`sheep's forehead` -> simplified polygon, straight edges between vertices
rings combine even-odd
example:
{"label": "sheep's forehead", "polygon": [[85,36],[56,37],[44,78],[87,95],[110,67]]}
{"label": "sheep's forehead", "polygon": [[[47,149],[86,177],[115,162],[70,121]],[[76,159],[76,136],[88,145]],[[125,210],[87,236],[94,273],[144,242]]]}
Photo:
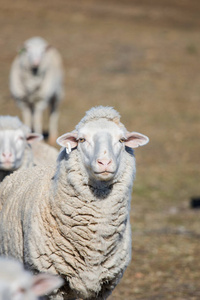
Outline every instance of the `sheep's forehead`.
{"label": "sheep's forehead", "polygon": [[104,119],[100,119],[98,120],[92,121],[85,124],[84,125],[79,131],[79,137],[83,135],[86,136],[91,137],[100,133],[108,133],[112,136],[118,138],[119,136],[123,136],[125,133],[125,127],[121,126],[120,126],[117,124],[115,122]]}
{"label": "sheep's forehead", "polygon": [[7,128],[11,128],[15,126],[20,127],[22,124],[18,117],[13,117],[9,115],[5,116],[7,115],[3,116],[5,115],[1,115],[0,118],[0,129],[3,129],[9,127]]}
{"label": "sheep's forehead", "polygon": [[42,51],[46,48],[47,44],[47,43],[44,39],[37,37],[33,38],[32,38],[26,41],[25,44],[26,48],[30,51],[35,51],[36,49],[39,53],[39,51]]}
{"label": "sheep's forehead", "polygon": [[3,130],[11,129],[15,130],[17,129],[21,129],[25,132],[27,133],[30,132],[30,129],[20,121],[18,117],[6,116],[0,116],[0,131]]}
{"label": "sheep's forehead", "polygon": [[9,139],[16,137],[22,136],[20,137],[25,137],[25,134],[22,129],[12,130],[13,129],[8,129],[6,130],[0,130],[0,138]]}
{"label": "sheep's forehead", "polygon": [[17,261],[4,259],[2,259],[4,258],[0,259],[0,275],[1,281],[10,282],[17,281],[15,282],[24,281],[30,281],[31,277],[31,274],[23,269],[22,265]]}

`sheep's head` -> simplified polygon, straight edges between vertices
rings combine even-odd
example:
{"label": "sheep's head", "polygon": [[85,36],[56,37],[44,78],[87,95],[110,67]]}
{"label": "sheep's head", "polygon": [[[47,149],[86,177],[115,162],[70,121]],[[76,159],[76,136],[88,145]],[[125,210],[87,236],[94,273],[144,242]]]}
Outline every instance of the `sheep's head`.
{"label": "sheep's head", "polygon": [[124,126],[118,121],[109,119],[105,117],[97,118],[92,117],[92,120],[87,119],[87,122],[80,122],[82,126],[77,126],[77,130],[63,135],[57,139],[58,144],[66,148],[69,154],[70,149],[76,148],[79,151],[84,165],[88,173],[90,178],[102,181],[112,181],[117,176],[120,166],[123,162],[123,154],[127,147],[134,148],[147,144],[149,140],[146,136],[136,132],[127,132]]}
{"label": "sheep's head", "polygon": [[45,53],[49,47],[48,43],[43,39],[39,37],[34,37],[26,40],[22,49],[21,48],[21,53],[22,51],[24,57],[26,58],[31,70],[33,74],[33,75],[37,75],[38,70],[41,62],[43,58]]}
{"label": "sheep's head", "polygon": [[34,133],[30,133],[30,129],[23,124],[17,117],[5,116],[1,116],[0,119],[0,170],[12,171],[18,169],[21,165],[23,161],[24,156],[24,152],[27,145],[42,139],[42,135]]}
{"label": "sheep's head", "polygon": [[9,258],[0,257],[0,299],[5,300],[27,300],[25,299],[34,300],[39,299],[39,297],[51,292],[55,289],[60,287],[63,283],[63,280],[58,276],[42,273],[36,275],[32,275],[29,271],[25,271],[22,264],[15,260]]}

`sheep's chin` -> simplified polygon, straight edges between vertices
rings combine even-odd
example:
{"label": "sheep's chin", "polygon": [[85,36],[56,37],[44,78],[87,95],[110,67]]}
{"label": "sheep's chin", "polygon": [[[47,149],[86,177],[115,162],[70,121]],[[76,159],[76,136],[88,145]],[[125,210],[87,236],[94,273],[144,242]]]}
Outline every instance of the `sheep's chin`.
{"label": "sheep's chin", "polygon": [[97,180],[104,181],[111,181],[114,177],[115,173],[106,171],[102,172],[96,172],[95,171],[94,176]]}
{"label": "sheep's chin", "polygon": [[22,162],[21,158],[19,159],[15,159],[14,161],[10,161],[4,162],[0,161],[0,170],[9,171],[14,171],[18,169],[20,166],[21,168]]}
{"label": "sheep's chin", "polygon": [[10,170],[14,170],[15,168],[13,163],[11,162],[3,162],[5,163],[0,163],[0,169],[3,170],[7,171]]}

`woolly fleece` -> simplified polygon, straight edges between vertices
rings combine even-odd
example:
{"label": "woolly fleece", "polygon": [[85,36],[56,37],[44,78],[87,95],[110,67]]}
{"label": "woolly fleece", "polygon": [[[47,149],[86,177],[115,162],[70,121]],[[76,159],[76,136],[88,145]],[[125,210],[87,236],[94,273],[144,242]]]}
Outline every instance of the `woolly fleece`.
{"label": "woolly fleece", "polygon": [[[135,174],[135,162],[133,151],[125,148],[121,163],[123,171],[113,183],[101,182],[95,186],[91,186],[77,148],[68,155],[64,148],[59,154],[57,169],[51,167],[47,168],[35,167],[28,170],[16,172],[3,182],[0,188],[0,202],[3,206],[0,216],[0,254],[14,257],[24,262],[26,267],[36,272],[47,271],[56,274],[60,274],[65,280],[65,286],[58,291],[56,296],[49,297],[49,299],[72,299],[80,298],[89,300],[96,299],[106,299],[119,281],[131,259],[131,230],[129,218],[130,204],[133,181]],[[111,110],[108,109],[110,115]]]}

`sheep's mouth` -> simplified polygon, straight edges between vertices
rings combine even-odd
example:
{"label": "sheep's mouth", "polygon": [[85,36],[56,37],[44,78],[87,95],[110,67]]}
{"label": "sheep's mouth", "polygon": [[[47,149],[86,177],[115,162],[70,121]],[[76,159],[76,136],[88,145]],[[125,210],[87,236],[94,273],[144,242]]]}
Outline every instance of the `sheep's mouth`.
{"label": "sheep's mouth", "polygon": [[115,173],[113,172],[107,171],[103,171],[101,172],[95,172],[94,174],[97,179],[103,181],[107,181],[111,180],[114,176]]}
{"label": "sheep's mouth", "polygon": [[114,174],[114,172],[108,171],[103,171],[101,172],[93,172],[97,175],[103,175],[108,176],[106,175]]}
{"label": "sheep's mouth", "polygon": [[9,170],[13,168],[14,164],[13,162],[0,162],[0,169],[5,170]]}

